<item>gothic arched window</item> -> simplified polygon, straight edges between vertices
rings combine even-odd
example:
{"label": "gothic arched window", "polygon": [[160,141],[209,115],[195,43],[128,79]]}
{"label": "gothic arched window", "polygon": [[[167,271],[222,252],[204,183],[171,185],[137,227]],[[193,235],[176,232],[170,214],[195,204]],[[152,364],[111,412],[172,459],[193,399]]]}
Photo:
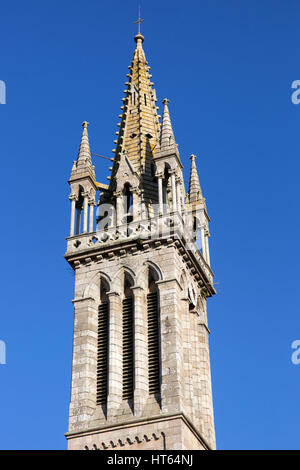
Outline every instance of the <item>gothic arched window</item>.
{"label": "gothic arched window", "polygon": [[122,305],[122,310],[123,356],[123,384],[122,399],[133,399],[134,383],[134,308],[133,295],[131,287],[133,286],[133,282],[129,275],[125,272],[124,281],[124,291]]}
{"label": "gothic arched window", "polygon": [[149,390],[149,394],[159,394],[160,392],[160,345],[160,329],[159,306],[159,295],[157,286],[155,273],[149,270],[148,284],[147,305],[148,336],[148,368]]}
{"label": "gothic arched window", "polygon": [[98,313],[97,358],[97,382],[96,403],[103,405],[107,404],[108,386],[108,365],[109,349],[108,351],[109,343],[109,302],[107,294],[109,288],[107,283],[101,279],[100,284],[100,303],[98,309]]}

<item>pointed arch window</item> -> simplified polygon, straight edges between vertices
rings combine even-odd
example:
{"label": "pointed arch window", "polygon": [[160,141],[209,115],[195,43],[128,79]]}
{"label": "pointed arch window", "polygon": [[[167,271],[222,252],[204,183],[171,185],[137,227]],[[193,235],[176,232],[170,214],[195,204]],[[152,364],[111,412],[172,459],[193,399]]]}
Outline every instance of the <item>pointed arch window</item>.
{"label": "pointed arch window", "polygon": [[122,316],[123,350],[123,363],[122,382],[123,382],[122,399],[133,399],[134,383],[134,306],[132,290],[133,282],[129,275],[125,272],[124,281],[124,295],[122,303]]}
{"label": "pointed arch window", "polygon": [[109,288],[107,283],[101,279],[100,284],[100,303],[98,309],[97,354],[97,376],[96,399],[96,403],[100,405],[104,405],[107,403],[108,387],[108,373],[109,341],[109,302],[107,294]]}
{"label": "pointed arch window", "polygon": [[148,285],[147,304],[148,339],[148,368],[149,390],[149,394],[159,394],[160,392],[161,373],[160,358],[160,331],[159,298],[159,294],[154,273],[149,269]]}

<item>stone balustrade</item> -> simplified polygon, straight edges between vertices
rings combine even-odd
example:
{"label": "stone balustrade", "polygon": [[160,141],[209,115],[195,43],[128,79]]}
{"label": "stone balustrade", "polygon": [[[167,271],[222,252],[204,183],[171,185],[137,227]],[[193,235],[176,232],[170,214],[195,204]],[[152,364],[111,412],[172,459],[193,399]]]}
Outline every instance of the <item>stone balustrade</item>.
{"label": "stone balustrade", "polygon": [[189,223],[184,221],[179,212],[174,212],[169,214],[161,215],[138,221],[133,221],[128,224],[122,224],[117,227],[112,227],[88,233],[82,233],[67,238],[67,253],[68,255],[89,249],[109,248],[124,241],[134,241],[138,240],[142,243],[147,240],[154,241],[158,239],[172,237],[183,240],[186,248],[194,257],[198,262],[211,283],[213,282],[213,275],[211,269],[198,248],[193,237],[193,232]]}

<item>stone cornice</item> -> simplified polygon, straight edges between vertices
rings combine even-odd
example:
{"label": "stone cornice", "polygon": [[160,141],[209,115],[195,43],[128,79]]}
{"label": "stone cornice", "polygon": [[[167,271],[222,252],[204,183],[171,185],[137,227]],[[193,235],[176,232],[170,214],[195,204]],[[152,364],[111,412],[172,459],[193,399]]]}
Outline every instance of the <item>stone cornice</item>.
{"label": "stone cornice", "polygon": [[81,181],[86,181],[87,179],[91,182],[93,186],[96,191],[99,189],[96,182],[91,176],[88,172],[84,172],[78,175],[71,176],[68,182],[71,186],[73,183],[77,183]]}
{"label": "stone cornice", "polygon": [[113,424],[109,426],[105,425],[80,431],[70,431],[65,434],[65,438],[70,439],[80,437],[88,436],[92,434],[97,434],[100,432],[107,432],[116,430],[121,429],[133,427],[137,425],[149,424],[157,422],[167,421],[177,419],[181,419],[195,436],[205,449],[210,450],[211,448],[205,438],[203,438],[200,432],[193,424],[190,420],[183,412],[180,412],[176,414],[173,413],[154,416],[150,418],[140,418],[136,419],[128,420],[124,422]]}
{"label": "stone cornice", "polygon": [[92,300],[92,301],[96,300],[92,297],[85,297],[83,298],[73,299],[72,302],[73,304],[79,302],[85,301],[88,300]]}
{"label": "stone cornice", "polygon": [[103,261],[105,258],[112,259],[116,256],[120,256],[120,250],[124,251],[123,255],[139,253],[152,247],[154,249],[158,249],[162,246],[173,245],[178,251],[187,265],[189,270],[192,270],[193,275],[201,287],[205,287],[211,296],[215,294],[216,291],[210,279],[213,277],[213,272],[200,253],[198,261],[193,252],[185,247],[186,243],[184,239],[179,239],[174,233],[166,238],[146,239],[140,243],[135,239],[126,239],[116,240],[108,245],[104,245],[97,247],[85,248],[84,250],[65,254],[65,258],[72,266],[76,265],[77,268],[82,263],[86,263],[87,255],[91,261],[93,260],[99,262],[101,256]]}

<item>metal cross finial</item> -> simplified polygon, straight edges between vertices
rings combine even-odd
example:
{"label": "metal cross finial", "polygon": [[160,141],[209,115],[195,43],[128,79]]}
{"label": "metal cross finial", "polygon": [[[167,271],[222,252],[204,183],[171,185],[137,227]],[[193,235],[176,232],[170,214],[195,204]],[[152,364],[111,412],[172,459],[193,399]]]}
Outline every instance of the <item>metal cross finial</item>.
{"label": "metal cross finial", "polygon": [[139,15],[138,20],[133,23],[138,24],[138,32],[140,35],[140,24],[145,20],[141,18],[140,13],[140,5],[139,7]]}

